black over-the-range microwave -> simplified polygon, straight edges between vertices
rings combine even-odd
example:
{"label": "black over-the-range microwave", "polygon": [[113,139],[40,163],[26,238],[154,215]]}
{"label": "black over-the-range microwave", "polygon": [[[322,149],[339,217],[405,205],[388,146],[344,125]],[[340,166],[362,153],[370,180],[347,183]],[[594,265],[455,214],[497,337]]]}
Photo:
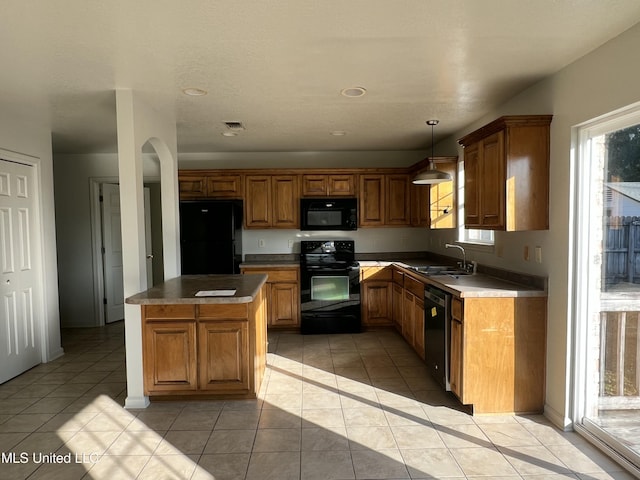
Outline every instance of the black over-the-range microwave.
{"label": "black over-the-range microwave", "polygon": [[357,198],[302,198],[300,203],[301,219],[301,230],[357,230]]}

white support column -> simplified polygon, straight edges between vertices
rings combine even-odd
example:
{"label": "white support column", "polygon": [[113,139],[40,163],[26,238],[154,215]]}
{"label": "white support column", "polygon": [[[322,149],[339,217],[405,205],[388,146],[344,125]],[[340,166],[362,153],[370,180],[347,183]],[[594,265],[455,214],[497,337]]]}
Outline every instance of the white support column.
{"label": "white support column", "polygon": [[[134,99],[132,90],[116,90],[118,146],[118,158],[120,191],[122,210],[121,216],[122,232],[124,296],[128,297],[146,289],[146,273],[144,217],[143,177],[141,146],[136,138]],[[144,395],[143,380],[141,310],[138,305],[125,305],[125,333],[127,388],[126,408],[146,408],[149,404],[149,399]]]}

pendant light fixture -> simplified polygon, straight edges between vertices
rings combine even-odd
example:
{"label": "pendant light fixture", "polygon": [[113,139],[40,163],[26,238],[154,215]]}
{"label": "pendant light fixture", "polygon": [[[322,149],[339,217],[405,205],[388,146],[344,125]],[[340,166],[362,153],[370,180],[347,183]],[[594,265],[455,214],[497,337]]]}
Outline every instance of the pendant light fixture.
{"label": "pendant light fixture", "polygon": [[425,122],[431,126],[431,156],[429,159],[430,168],[417,174],[412,181],[413,184],[422,185],[427,185],[440,183],[452,180],[452,176],[449,173],[440,171],[435,169],[434,156],[434,126],[438,124],[439,120],[432,119]]}

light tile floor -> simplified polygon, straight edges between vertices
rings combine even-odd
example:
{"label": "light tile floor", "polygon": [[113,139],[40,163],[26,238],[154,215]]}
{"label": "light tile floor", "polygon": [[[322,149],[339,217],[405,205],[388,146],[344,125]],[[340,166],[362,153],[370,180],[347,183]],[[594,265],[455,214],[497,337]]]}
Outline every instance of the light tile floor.
{"label": "light tile floor", "polygon": [[430,379],[421,361],[395,332],[373,332],[356,335],[303,336],[283,333],[269,335],[269,365],[259,400],[226,401],[154,402],[145,410],[124,410],[125,378],[123,327],[122,322],[105,328],[63,331],[65,357],[37,367],[0,386],[0,479],[110,479],[216,479],[303,479],[307,480],[443,478],[452,479],[627,479],[634,478],[574,433],[560,432],[541,416],[472,416]]}

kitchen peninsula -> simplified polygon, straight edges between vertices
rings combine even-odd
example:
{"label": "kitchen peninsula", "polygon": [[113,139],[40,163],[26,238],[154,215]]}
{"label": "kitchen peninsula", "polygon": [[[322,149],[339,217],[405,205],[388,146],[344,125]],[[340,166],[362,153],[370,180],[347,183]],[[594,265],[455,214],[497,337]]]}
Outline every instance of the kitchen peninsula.
{"label": "kitchen peninsula", "polygon": [[157,397],[198,396],[244,398],[255,398],[261,386],[266,364],[266,308],[265,291],[266,274],[250,275],[191,275],[174,278],[126,299],[126,303],[140,305],[142,309],[143,362],[145,395]]}

